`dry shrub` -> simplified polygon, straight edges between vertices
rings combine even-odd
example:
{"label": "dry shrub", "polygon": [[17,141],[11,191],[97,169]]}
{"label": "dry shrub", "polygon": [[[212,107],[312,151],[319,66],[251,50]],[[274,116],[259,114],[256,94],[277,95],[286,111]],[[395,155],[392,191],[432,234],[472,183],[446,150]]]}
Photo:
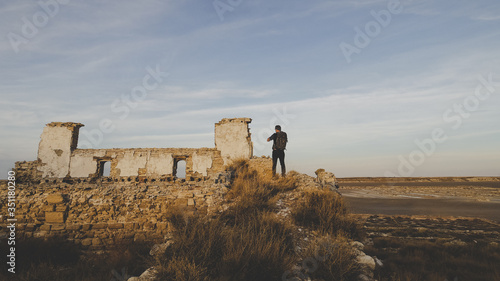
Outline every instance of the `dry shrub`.
{"label": "dry shrub", "polygon": [[345,202],[338,194],[332,191],[326,189],[309,192],[305,192],[303,199],[298,202],[292,212],[292,216],[297,224],[308,227],[312,229],[317,230],[325,234],[329,234],[334,235],[341,234],[353,239],[360,238],[362,231],[355,219],[349,216]]}
{"label": "dry shrub", "polygon": [[225,254],[223,260],[223,271],[225,276],[231,276],[230,280],[276,280],[294,263],[293,250],[292,231],[290,226],[284,224],[272,214],[263,212],[260,216],[250,216],[247,221],[228,229]]}
{"label": "dry shrub", "polygon": [[[220,218],[191,217],[187,224],[174,233],[174,243],[169,247],[164,256],[160,258],[158,280],[164,280],[176,276],[177,280],[276,280],[292,264],[293,246],[290,227],[285,225],[270,214],[263,213],[258,215],[251,215],[242,223],[235,225],[225,225]],[[184,272],[192,267],[198,270],[197,275],[189,279],[192,273]]]}
{"label": "dry shrub", "polygon": [[295,189],[297,185],[295,178],[292,176],[284,178],[276,179],[259,175],[257,172],[249,167],[248,161],[244,160],[240,160],[234,162],[229,168],[234,174],[234,178],[229,191],[226,197],[229,200],[235,201],[223,215],[226,222],[234,224],[245,220],[248,215],[255,215],[261,212],[272,211],[275,207],[277,194]]}
{"label": "dry shrub", "polygon": [[297,186],[295,178],[296,177],[290,176],[283,178],[274,178],[270,176],[261,175],[255,170],[250,168],[250,166],[247,160],[237,160],[228,169],[233,176],[233,181],[231,185],[231,190],[227,193],[228,198],[246,197],[253,194],[256,189],[260,189],[259,191],[263,195],[262,199],[266,200],[280,192],[285,192],[293,189]]}
{"label": "dry shrub", "polygon": [[393,280],[400,281],[415,280],[428,280],[433,281],[454,280],[455,276],[459,280],[475,280],[482,281],[499,280],[500,270],[497,268],[500,263],[500,247],[486,244],[472,242],[462,245],[450,245],[438,240],[433,242],[392,237],[379,237],[374,239],[374,244],[365,249],[366,253],[370,255],[375,255],[384,261],[384,267],[376,269],[376,276],[378,280],[386,281]]}
{"label": "dry shrub", "polygon": [[[159,273],[158,280],[169,280],[179,278],[179,280],[205,280],[216,272],[214,266],[218,260],[222,257],[223,245],[223,241],[221,233],[223,226],[219,220],[213,220],[203,219],[197,216],[192,216],[183,224],[176,225],[176,231],[173,236],[173,243],[167,250],[164,256],[160,257],[158,261],[159,266],[156,266]],[[194,278],[190,272],[185,272],[193,268],[200,269],[198,279]],[[211,274],[206,269],[212,270]]]}
{"label": "dry shrub", "polygon": [[189,219],[189,213],[187,212],[185,207],[182,207],[174,205],[169,205],[166,210],[165,213],[166,218],[171,224],[175,229],[180,229],[184,227],[188,223]]}
{"label": "dry shrub", "polygon": [[357,256],[352,247],[348,244],[346,239],[339,236],[334,238],[330,236],[326,236],[315,239],[301,255],[302,261],[300,271],[291,272],[287,277],[287,280],[292,280],[291,277],[301,277],[307,279],[308,276],[314,280],[330,280],[343,281],[358,280],[358,277],[362,270],[360,266],[356,261]]}
{"label": "dry shrub", "polygon": [[[281,191],[296,188],[293,179],[271,181],[263,179],[253,170],[249,169],[247,161],[237,161],[230,167],[235,175],[232,185],[227,197],[233,204],[225,211],[213,217],[192,216],[187,219],[178,213],[173,212],[169,215],[169,219],[175,225],[174,242],[158,262],[159,266],[158,280],[170,279],[181,280],[279,280],[282,274],[293,264],[295,260],[291,226],[287,225],[269,212],[273,207],[276,195]],[[187,272],[192,269],[198,270],[199,274],[194,276]]]}
{"label": "dry shrub", "polygon": [[188,281],[206,281],[210,280],[207,275],[207,269],[203,267],[197,265],[193,262],[189,260],[185,257],[173,257],[161,267],[161,271],[158,275],[162,278],[158,280],[165,280]]}
{"label": "dry shrub", "polygon": [[[95,254],[84,254],[79,247],[73,243],[68,241],[61,237],[54,237],[49,239],[33,238],[21,238],[16,241],[16,274],[8,273],[7,267],[2,266],[0,273],[0,280],[38,281],[69,280],[82,281],[99,280],[108,281],[113,279],[117,275],[138,275],[146,269],[146,262],[143,257],[146,256],[151,245],[148,243],[133,243],[120,245],[99,255]],[[2,247],[8,243],[1,243],[0,250],[5,253],[7,251]]]}

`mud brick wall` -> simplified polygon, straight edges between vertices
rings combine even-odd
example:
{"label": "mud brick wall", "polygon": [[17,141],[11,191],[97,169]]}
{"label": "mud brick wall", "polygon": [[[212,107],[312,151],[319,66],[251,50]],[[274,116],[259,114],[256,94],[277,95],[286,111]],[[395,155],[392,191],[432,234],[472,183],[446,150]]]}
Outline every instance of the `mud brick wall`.
{"label": "mud brick wall", "polygon": [[[215,179],[202,181],[194,181],[174,180],[167,182],[146,183],[142,182],[105,182],[91,183],[85,182],[69,184],[62,181],[42,182],[38,184],[20,184],[16,186],[17,208],[16,207],[17,228],[16,233],[17,237],[60,237],[74,242],[90,249],[98,249],[117,244],[134,241],[143,241],[162,242],[167,234],[172,230],[167,220],[168,208],[179,207],[185,212],[200,212],[204,213],[215,211],[222,200],[227,190],[227,178],[222,174]],[[0,237],[5,238],[7,234],[6,223],[6,217],[2,215],[1,222]],[[2,214],[7,214],[6,195],[0,199],[0,206]],[[7,182],[3,180],[0,184],[2,190],[7,190]]]}

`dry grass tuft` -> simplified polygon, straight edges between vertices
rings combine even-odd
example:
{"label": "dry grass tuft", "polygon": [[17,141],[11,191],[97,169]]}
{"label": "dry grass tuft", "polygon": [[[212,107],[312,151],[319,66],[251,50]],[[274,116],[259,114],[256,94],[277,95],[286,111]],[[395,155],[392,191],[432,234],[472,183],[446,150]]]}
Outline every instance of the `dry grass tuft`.
{"label": "dry grass tuft", "polygon": [[[143,243],[124,244],[108,251],[100,255],[87,255],[83,254],[79,246],[72,243],[61,238],[51,238],[46,240],[38,238],[30,238],[16,240],[16,274],[8,273],[6,264],[1,266],[0,276],[0,280],[39,281],[67,280],[84,281],[98,280],[107,281],[112,280],[116,274],[123,275],[139,275],[147,268],[144,257],[148,254],[151,244]],[[7,251],[1,247],[8,243],[1,243],[0,250],[5,253]]]}
{"label": "dry grass tuft", "polygon": [[174,257],[159,268],[163,268],[160,274],[163,280],[189,281],[206,281],[210,280],[208,277],[206,268],[199,266],[185,257]]}
{"label": "dry grass tuft", "polygon": [[362,233],[360,226],[355,219],[349,216],[345,202],[338,194],[332,191],[326,189],[309,192],[305,192],[302,200],[298,202],[294,209],[292,211],[292,216],[297,224],[319,231],[325,234],[336,235],[340,234],[353,239],[361,239]]}
{"label": "dry grass tuft", "polygon": [[[254,214],[248,216],[246,220],[233,225],[227,225],[219,218],[212,218],[193,216],[184,227],[178,229],[174,236],[174,243],[168,249],[164,257],[160,257],[160,264],[158,280],[164,280],[170,278],[177,280],[276,280],[291,264],[293,260],[293,246],[290,227],[283,224],[271,214],[267,213]],[[190,276],[192,268],[197,269],[196,276]]]}
{"label": "dry grass tuft", "polygon": [[341,281],[356,280],[362,269],[356,261],[357,256],[354,250],[348,243],[346,239],[339,236],[335,238],[329,236],[325,236],[315,240],[304,252],[302,255],[303,259],[303,268],[307,268],[308,274],[313,280],[336,280]]}
{"label": "dry grass tuft", "polygon": [[427,280],[431,281],[456,280],[472,280],[483,281],[500,280],[500,270],[497,265],[500,264],[500,247],[484,243],[479,243],[471,242],[463,244],[450,245],[438,240],[433,242],[393,237],[379,237],[374,239],[374,245],[366,248],[367,254],[376,256],[384,261],[384,267],[378,268],[375,273],[378,280],[385,281],[400,281]]}
{"label": "dry grass tuft", "polygon": [[[164,257],[160,258],[159,280],[175,277],[181,280],[279,280],[281,276],[296,260],[292,238],[292,228],[277,218],[270,210],[273,210],[277,194],[283,191],[290,190],[296,187],[293,179],[272,180],[263,178],[256,172],[250,169],[247,161],[237,161],[229,168],[234,174],[234,179],[227,197],[232,203],[230,207],[219,215],[210,218],[196,216],[190,217],[185,224],[185,219],[174,213],[170,217],[177,230],[174,235],[174,243],[167,251]],[[198,268],[199,275],[190,279],[185,276],[188,268]]]}
{"label": "dry grass tuft", "polygon": [[234,172],[235,177],[226,198],[237,202],[229,208],[223,215],[227,223],[237,223],[245,220],[248,215],[255,215],[261,212],[271,211],[275,208],[276,198],[277,194],[295,189],[297,185],[294,177],[289,177],[277,179],[273,179],[272,177],[259,175],[255,170],[250,169],[247,161],[237,161],[228,169]]}
{"label": "dry grass tuft", "polygon": [[[173,243],[158,263],[159,273],[158,280],[248,280],[281,280],[284,274],[309,255],[319,254],[323,257],[316,270],[309,275],[317,280],[352,280],[359,273],[354,254],[344,239],[338,238],[334,240],[327,238],[319,240],[300,256],[295,253],[293,237],[293,227],[279,218],[273,211],[279,193],[293,190],[297,185],[293,175],[286,178],[276,179],[261,175],[251,169],[246,161],[237,161],[229,168],[235,176],[227,196],[229,208],[213,217],[191,216],[187,221],[174,213],[169,216],[176,226]],[[323,204],[319,209],[324,211],[314,223],[322,223],[322,228],[336,233],[348,230],[346,212],[342,201],[334,201],[334,205]],[[330,216],[332,212],[336,214],[334,227],[341,224],[343,228],[331,231],[329,224],[323,223],[323,217]],[[332,200],[331,193],[318,193],[325,200]],[[298,213],[314,213],[303,206]],[[328,212],[322,210],[330,207],[335,209]],[[191,272],[196,270],[196,276]],[[313,223],[310,227],[317,227]]]}

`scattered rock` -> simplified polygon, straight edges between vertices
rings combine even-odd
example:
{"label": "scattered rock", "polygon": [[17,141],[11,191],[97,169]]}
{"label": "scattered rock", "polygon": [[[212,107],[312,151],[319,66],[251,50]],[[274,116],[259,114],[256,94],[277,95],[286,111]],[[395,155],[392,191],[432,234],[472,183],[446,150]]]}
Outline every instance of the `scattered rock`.
{"label": "scattered rock", "polygon": [[363,266],[365,266],[371,270],[372,271],[375,269],[376,265],[375,261],[372,257],[367,255],[363,253],[365,255],[359,255],[357,258],[358,263]]}
{"label": "scattered rock", "polygon": [[314,172],[317,176],[317,180],[323,188],[328,188],[332,190],[332,191],[336,191],[339,195],[342,195],[338,192],[339,186],[336,179],[336,178],[334,174],[330,172],[327,172],[323,169],[319,169]]}
{"label": "scattered rock", "polygon": [[132,277],[127,280],[128,281],[152,281],[156,279],[156,274],[158,273],[154,267],[150,267],[152,268],[149,268],[138,277]]}
{"label": "scattered rock", "polygon": [[358,280],[361,281],[374,281],[376,280],[364,274],[360,274],[358,277]]}
{"label": "scattered rock", "polygon": [[158,256],[163,255],[168,248],[173,242],[171,241],[167,241],[167,242],[160,244],[155,244],[152,248],[149,253],[152,256]]}
{"label": "scattered rock", "polygon": [[356,249],[360,250],[358,251],[363,251],[364,247],[364,243],[363,245],[362,243],[358,241],[354,241],[350,243],[352,247],[353,246]]}

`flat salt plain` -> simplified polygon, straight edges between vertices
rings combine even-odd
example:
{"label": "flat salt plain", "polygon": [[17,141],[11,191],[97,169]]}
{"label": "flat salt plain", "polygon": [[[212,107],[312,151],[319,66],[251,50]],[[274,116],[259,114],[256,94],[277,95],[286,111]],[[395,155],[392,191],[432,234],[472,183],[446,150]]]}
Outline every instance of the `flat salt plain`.
{"label": "flat salt plain", "polygon": [[441,178],[339,178],[340,191],[347,202],[352,212],[356,214],[410,215],[446,216],[451,217],[474,217],[487,219],[500,223],[500,177],[443,177]]}

